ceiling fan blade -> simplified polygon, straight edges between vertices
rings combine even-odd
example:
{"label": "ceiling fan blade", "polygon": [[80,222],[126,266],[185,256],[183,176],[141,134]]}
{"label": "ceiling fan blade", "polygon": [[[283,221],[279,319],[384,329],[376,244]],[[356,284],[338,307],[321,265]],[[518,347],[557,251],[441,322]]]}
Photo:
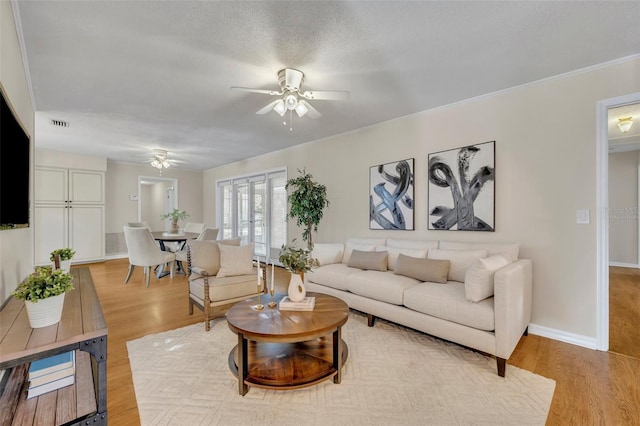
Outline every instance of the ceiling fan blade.
{"label": "ceiling fan blade", "polygon": [[266,94],[274,96],[278,95],[282,95],[284,93],[274,90],[267,90],[251,88],[243,87],[233,86],[229,88],[232,90],[236,90],[248,92]]}
{"label": "ceiling fan blade", "polygon": [[282,102],[282,100],[280,99],[272,102],[271,102],[264,107],[257,111],[256,114],[263,115],[261,114],[265,114],[271,111],[278,102]]}
{"label": "ceiling fan blade", "polygon": [[309,91],[301,92],[299,95],[307,99],[314,100],[348,100],[350,97],[350,92],[343,90],[327,90],[323,91]]}
{"label": "ceiling fan blade", "polygon": [[315,119],[321,117],[322,114],[310,104],[303,100],[301,100],[298,102],[306,106],[308,110],[306,116],[307,114],[310,118]]}

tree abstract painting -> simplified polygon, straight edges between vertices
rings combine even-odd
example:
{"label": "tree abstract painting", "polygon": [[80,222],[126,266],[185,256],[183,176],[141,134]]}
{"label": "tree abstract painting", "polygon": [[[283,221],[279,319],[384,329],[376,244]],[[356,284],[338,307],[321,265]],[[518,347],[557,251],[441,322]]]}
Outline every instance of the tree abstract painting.
{"label": "tree abstract painting", "polygon": [[495,161],[495,141],[478,144],[428,155],[428,202],[429,208],[428,229],[433,230],[494,231],[495,193],[494,189]]}
{"label": "tree abstract painting", "polygon": [[370,229],[403,230],[414,230],[414,158],[370,167]]}

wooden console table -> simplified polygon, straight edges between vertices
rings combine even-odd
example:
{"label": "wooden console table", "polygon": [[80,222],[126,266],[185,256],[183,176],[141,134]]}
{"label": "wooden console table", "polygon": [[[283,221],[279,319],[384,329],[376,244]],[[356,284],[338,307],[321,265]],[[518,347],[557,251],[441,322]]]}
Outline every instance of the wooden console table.
{"label": "wooden console table", "polygon": [[[88,267],[71,268],[75,290],[66,293],[62,318],[59,323],[47,327],[34,329],[30,327],[23,301],[11,297],[0,312],[0,370],[6,369],[9,378],[0,397],[0,425],[22,424],[54,424],[77,425],[83,424],[107,425],[106,365],[107,351],[107,327]],[[75,384],[26,400],[27,388],[26,379],[29,363],[35,360],[71,350],[76,350],[76,377]]]}

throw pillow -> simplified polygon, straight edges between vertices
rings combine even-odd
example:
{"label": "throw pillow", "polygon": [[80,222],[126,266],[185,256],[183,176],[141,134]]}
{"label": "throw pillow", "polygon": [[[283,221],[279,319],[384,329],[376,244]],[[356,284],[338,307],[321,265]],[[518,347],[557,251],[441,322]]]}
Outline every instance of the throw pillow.
{"label": "throw pillow", "polygon": [[450,260],[437,260],[422,258],[411,257],[403,254],[399,254],[394,273],[397,274],[417,279],[424,282],[447,283],[448,275],[450,267]]}
{"label": "throw pillow", "polygon": [[346,243],[342,263],[348,264],[352,251],[355,250],[370,252],[376,251],[376,244],[359,244],[348,242]]}
{"label": "throw pillow", "polygon": [[234,246],[221,244],[219,245],[220,255],[220,267],[216,277],[226,277],[231,276],[246,275],[255,273],[253,266],[253,261],[254,243],[243,246]]}
{"label": "throw pillow", "polygon": [[351,253],[347,266],[367,270],[387,271],[387,252],[377,251],[362,251],[353,249]]}
{"label": "throw pillow", "polygon": [[400,254],[417,258],[426,258],[428,249],[423,249],[401,248],[389,246],[376,246],[376,251],[386,251],[388,254],[388,270],[395,270],[398,258]]}
{"label": "throw pillow", "polygon": [[495,255],[483,259],[479,259],[468,268],[465,277],[465,295],[467,301],[474,302],[478,302],[494,295],[494,275],[497,270],[511,263],[509,259],[501,255]]}
{"label": "throw pillow", "polygon": [[428,259],[446,260],[450,260],[450,267],[448,277],[448,279],[453,281],[464,282],[465,278],[465,274],[469,266],[479,259],[487,256],[487,249],[477,250],[453,250],[431,249],[428,253]]}

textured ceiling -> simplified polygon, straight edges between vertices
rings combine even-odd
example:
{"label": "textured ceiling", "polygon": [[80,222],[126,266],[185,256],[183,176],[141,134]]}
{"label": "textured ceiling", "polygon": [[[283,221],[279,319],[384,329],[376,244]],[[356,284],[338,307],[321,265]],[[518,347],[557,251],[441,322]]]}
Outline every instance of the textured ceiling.
{"label": "textured ceiling", "polygon": [[[62,1],[14,1],[12,5],[22,35],[36,111],[36,147],[101,156],[124,162],[145,162],[155,148],[168,149],[170,157],[186,161],[177,167],[202,170],[277,150],[589,66],[640,53],[640,2],[577,1],[424,1],[255,2],[243,1]],[[304,90],[349,90],[350,101],[309,101],[323,116],[317,119],[293,117],[293,132],[274,111],[261,116],[254,113],[274,99],[269,95],[232,91],[230,85],[278,90],[277,71],[288,66],[305,72]],[[67,120],[69,128],[52,127],[50,119]]]}

